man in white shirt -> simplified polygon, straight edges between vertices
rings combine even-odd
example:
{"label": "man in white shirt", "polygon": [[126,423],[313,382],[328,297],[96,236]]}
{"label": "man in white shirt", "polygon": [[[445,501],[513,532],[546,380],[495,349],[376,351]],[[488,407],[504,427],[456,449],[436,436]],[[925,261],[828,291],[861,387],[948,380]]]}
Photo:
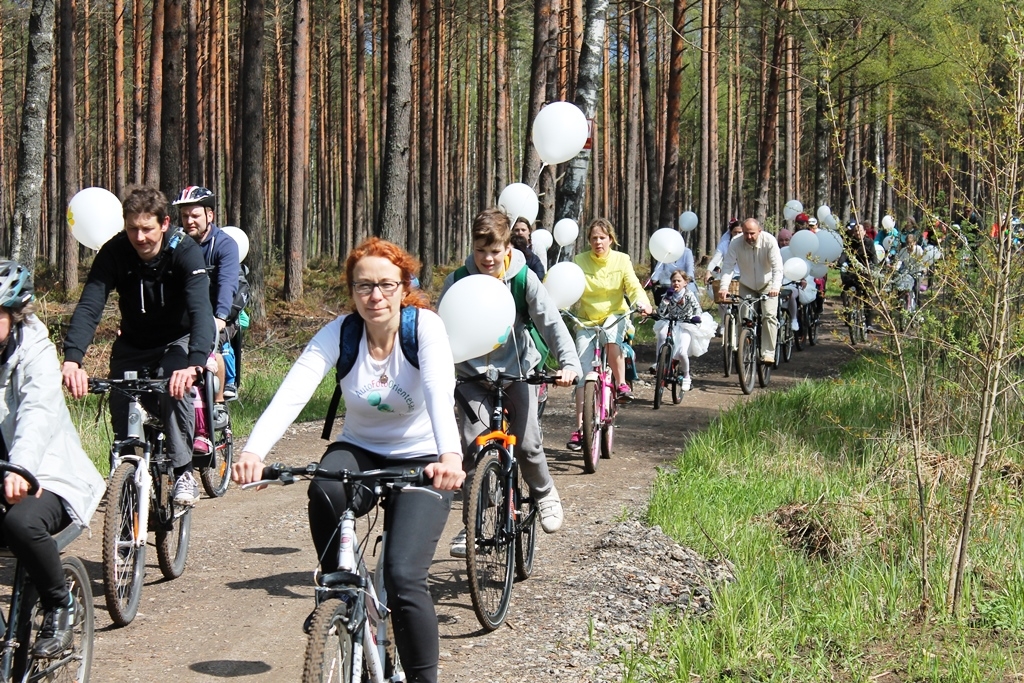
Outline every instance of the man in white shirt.
{"label": "man in white shirt", "polygon": [[774,363],[778,323],[777,313],[778,297],[783,278],[783,263],[778,244],[774,236],[762,230],[756,219],[748,218],[742,223],[742,239],[732,239],[722,264],[722,276],[716,298],[720,302],[726,301],[735,266],[739,268],[740,296],[767,294],[769,298],[761,303],[763,331],[760,348],[763,363]]}

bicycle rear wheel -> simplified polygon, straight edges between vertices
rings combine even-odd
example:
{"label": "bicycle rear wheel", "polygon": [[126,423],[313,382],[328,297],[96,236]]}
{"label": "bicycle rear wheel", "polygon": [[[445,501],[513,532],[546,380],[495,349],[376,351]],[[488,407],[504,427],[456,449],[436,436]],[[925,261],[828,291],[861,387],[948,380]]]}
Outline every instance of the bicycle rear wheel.
{"label": "bicycle rear wheel", "polygon": [[172,505],[175,509],[175,516],[171,523],[165,528],[158,528],[156,532],[156,541],[159,566],[164,577],[169,580],[179,577],[183,572],[185,567],[189,545],[192,508],[187,508],[183,511]]}
{"label": "bicycle rear wheel", "polygon": [[221,429],[214,429],[214,449],[210,457],[209,465],[199,468],[200,478],[204,489],[210,497],[220,497],[224,495],[229,487],[231,476],[231,468],[233,461],[233,437],[230,418],[230,412],[224,407],[226,423]]}
{"label": "bicycle rear wheel", "polygon": [[348,631],[349,617],[349,609],[347,604],[339,598],[324,600],[316,609],[310,624],[302,678],[303,683],[347,682],[352,680],[352,656],[355,645],[352,634]]}
{"label": "bicycle rear wheel", "polygon": [[490,449],[483,452],[477,461],[476,468],[467,487],[467,565],[470,592],[475,612],[482,626],[489,631],[495,630],[504,622],[510,602],[513,581],[514,551],[515,535],[505,488],[506,484],[501,464],[496,450]]}
{"label": "bicycle rear wheel", "polygon": [[585,473],[591,474],[597,471],[600,454],[601,428],[601,391],[596,380],[587,380],[584,384],[582,439],[583,464]]}
{"label": "bicycle rear wheel", "polygon": [[661,405],[664,390],[670,376],[671,370],[671,361],[672,349],[669,343],[665,343],[659,348],[656,369],[656,373],[653,406],[655,410],[659,409]]}
{"label": "bicycle rear wheel", "polygon": [[755,336],[753,330],[744,326],[739,332],[739,341],[737,354],[739,362],[737,369],[740,387],[744,394],[753,393],[757,364],[757,348]]}
{"label": "bicycle rear wheel", "polygon": [[808,340],[810,345],[816,345],[818,334],[818,328],[820,324],[820,316],[814,308],[814,303],[808,306],[807,318],[808,332]]}
{"label": "bicycle rear wheel", "polygon": [[792,357],[796,334],[792,329],[792,319],[787,310],[779,315],[779,323],[778,336],[779,342],[778,346],[779,350],[776,355],[776,362],[790,362]]}
{"label": "bicycle rear wheel", "polygon": [[731,347],[731,343],[734,333],[733,327],[734,323],[731,314],[727,311],[723,317],[722,328],[723,369],[725,378],[729,377],[733,369],[735,350]]}
{"label": "bicycle rear wheel", "polygon": [[521,580],[529,578],[532,572],[536,552],[538,509],[527,484],[517,471],[516,498],[517,517],[516,522],[515,561],[516,577]]}
{"label": "bicycle rear wheel", "polygon": [[111,476],[107,489],[103,537],[103,582],[107,608],[114,623],[121,627],[131,623],[137,612],[144,578],[146,545],[144,540],[136,546],[136,540],[140,529],[139,508],[140,493],[136,484],[136,464],[130,460],[121,463]]}
{"label": "bicycle rear wheel", "polygon": [[678,405],[682,401],[684,393],[682,389],[679,373],[678,361],[673,361],[671,369],[671,374],[672,396],[673,404]]}

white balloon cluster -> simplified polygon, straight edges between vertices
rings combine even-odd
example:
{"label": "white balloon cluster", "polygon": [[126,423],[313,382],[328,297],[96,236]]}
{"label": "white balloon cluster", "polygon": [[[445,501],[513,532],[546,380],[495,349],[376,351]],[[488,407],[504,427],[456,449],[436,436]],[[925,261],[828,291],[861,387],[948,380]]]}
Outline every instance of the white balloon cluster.
{"label": "white balloon cluster", "polygon": [[830,207],[826,205],[822,205],[817,209],[816,216],[820,224],[830,229],[835,230],[837,227],[837,222],[835,217],[832,213]]}
{"label": "white balloon cluster", "polygon": [[97,251],[112,237],[124,228],[123,212],[121,203],[115,195],[107,190],[99,187],[90,187],[77,192],[69,203],[66,215],[68,226],[76,240],[86,247]]}
{"label": "white balloon cluster", "polygon": [[798,200],[792,199],[787,201],[784,207],[784,216],[785,220],[790,221],[794,220],[796,216],[803,212],[803,204]]}
{"label": "white balloon cluster", "polygon": [[[834,262],[841,256],[843,249],[843,239],[832,229],[823,229],[816,233],[809,230],[801,230],[792,235],[789,245],[780,249],[783,262],[784,277],[789,281],[798,281],[806,277],[820,278],[827,276],[829,264]],[[819,220],[824,223],[835,223],[828,206],[823,206],[818,209]],[[827,221],[820,217],[824,215],[833,220]]]}

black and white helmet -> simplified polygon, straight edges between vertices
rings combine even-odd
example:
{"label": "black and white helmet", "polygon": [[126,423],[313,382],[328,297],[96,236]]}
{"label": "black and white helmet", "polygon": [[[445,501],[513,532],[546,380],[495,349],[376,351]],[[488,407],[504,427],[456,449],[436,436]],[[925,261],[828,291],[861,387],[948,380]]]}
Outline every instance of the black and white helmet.
{"label": "black and white helmet", "polygon": [[0,307],[18,311],[33,299],[34,293],[31,275],[28,269],[17,262],[12,260],[0,260]]}
{"label": "black and white helmet", "polygon": [[173,206],[197,205],[209,208],[214,210],[216,201],[214,193],[205,187],[195,186],[189,186],[183,189],[178,199],[173,202]]}

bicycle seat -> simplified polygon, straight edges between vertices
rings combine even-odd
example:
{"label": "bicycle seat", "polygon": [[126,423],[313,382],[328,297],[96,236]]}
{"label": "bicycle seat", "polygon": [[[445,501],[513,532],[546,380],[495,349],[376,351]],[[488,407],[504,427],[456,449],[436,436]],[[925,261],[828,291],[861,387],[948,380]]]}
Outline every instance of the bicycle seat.
{"label": "bicycle seat", "polygon": [[[61,551],[69,545],[82,534],[85,527],[73,522],[52,536],[56,542],[58,551]],[[15,554],[6,546],[0,546],[0,558],[13,558]]]}

